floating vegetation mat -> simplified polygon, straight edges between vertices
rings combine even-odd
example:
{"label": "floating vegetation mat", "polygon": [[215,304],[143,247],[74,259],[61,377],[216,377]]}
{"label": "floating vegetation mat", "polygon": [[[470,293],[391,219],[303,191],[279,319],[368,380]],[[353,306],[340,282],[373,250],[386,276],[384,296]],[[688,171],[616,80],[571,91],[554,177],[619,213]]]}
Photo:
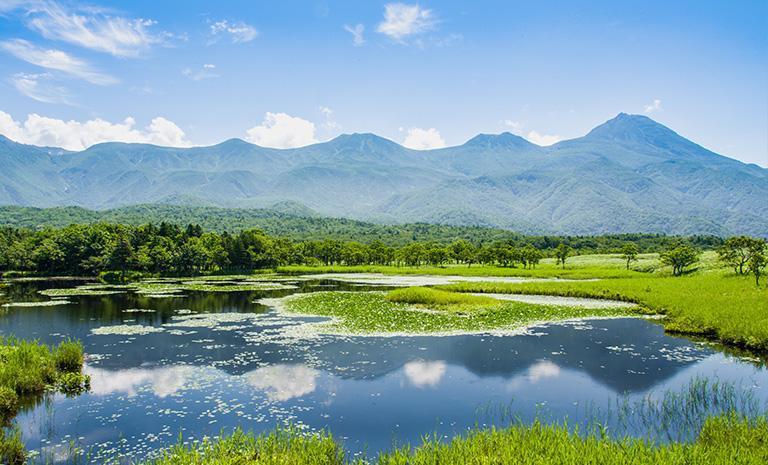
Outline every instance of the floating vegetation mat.
{"label": "floating vegetation mat", "polygon": [[113,289],[101,287],[85,286],[81,286],[74,288],[61,289],[59,288],[42,290],[37,292],[43,295],[51,297],[89,296],[95,296],[110,295],[124,293],[126,290],[118,289]]}
{"label": "floating vegetation mat", "polygon": [[95,335],[145,335],[153,333],[162,332],[162,328],[152,326],[136,325],[138,324],[130,325],[123,324],[121,325],[104,326],[92,329],[91,333]]}
{"label": "floating vegetation mat", "polygon": [[67,305],[73,303],[69,300],[61,299],[57,299],[53,300],[36,302],[13,302],[4,304],[1,306],[6,308],[13,307],[42,307],[63,305]]}
{"label": "floating vegetation mat", "polygon": [[570,306],[539,305],[512,301],[500,301],[496,304],[468,306],[459,305],[427,306],[387,301],[385,292],[346,292],[332,291],[293,295],[279,299],[265,299],[258,302],[275,307],[278,311],[296,315],[330,317],[327,322],[307,324],[322,334],[334,334],[384,336],[450,335],[479,333],[506,334],[523,332],[529,327],[546,323],[591,318],[608,318],[633,316],[632,312],[624,308],[587,308]]}
{"label": "floating vegetation mat", "polygon": [[137,293],[155,297],[160,296],[171,297],[175,297],[186,291],[211,292],[232,292],[265,291],[277,290],[296,289],[296,286],[288,285],[282,283],[254,281],[254,282],[239,281],[217,280],[210,281],[204,280],[189,280],[181,282],[165,282],[161,283],[153,282],[142,282],[132,285],[131,288]]}

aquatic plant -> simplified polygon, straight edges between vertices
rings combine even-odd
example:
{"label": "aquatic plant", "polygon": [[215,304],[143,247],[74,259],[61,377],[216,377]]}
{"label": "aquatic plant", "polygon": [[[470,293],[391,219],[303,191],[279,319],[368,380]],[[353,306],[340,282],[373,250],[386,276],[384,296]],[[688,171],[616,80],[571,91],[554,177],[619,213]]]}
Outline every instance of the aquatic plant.
{"label": "aquatic plant", "polygon": [[[18,404],[20,396],[39,395],[48,389],[69,389],[73,386],[75,377],[81,381],[80,386],[87,387],[81,373],[83,357],[82,344],[71,341],[66,341],[55,347],[49,347],[40,343],[0,337],[0,415],[4,422],[11,420],[18,410]],[[3,429],[0,424],[0,464],[20,464],[24,462],[26,455],[19,431]]]}
{"label": "aquatic plant", "polygon": [[369,335],[382,335],[393,334],[409,336],[424,334],[442,334],[516,331],[536,323],[559,321],[578,318],[627,316],[633,314],[625,309],[587,309],[583,308],[528,304],[509,301],[494,301],[489,305],[465,305],[459,304],[437,305],[433,308],[389,301],[383,292],[336,292],[332,291],[296,295],[283,299],[277,307],[289,313],[332,317],[331,321],[318,327],[318,331],[326,333]]}
{"label": "aquatic plant", "polygon": [[56,368],[60,371],[65,372],[79,372],[84,362],[84,349],[83,344],[79,341],[68,339],[66,341],[61,343],[53,351]]}

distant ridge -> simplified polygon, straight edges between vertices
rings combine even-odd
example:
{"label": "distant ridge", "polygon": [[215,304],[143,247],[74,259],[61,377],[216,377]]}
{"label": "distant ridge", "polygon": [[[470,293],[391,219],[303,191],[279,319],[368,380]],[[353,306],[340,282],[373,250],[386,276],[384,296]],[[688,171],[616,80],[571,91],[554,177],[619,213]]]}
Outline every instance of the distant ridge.
{"label": "distant ridge", "polygon": [[236,138],[209,147],[175,148],[142,144],[102,143],[77,153],[25,145],[0,137],[0,205],[50,206],[73,205],[96,209],[155,203],[284,210],[291,213],[350,218],[381,223],[423,222],[489,226],[529,233],[566,234],[592,234],[634,232],[677,234],[768,234],[768,170],[714,153],[645,116],[621,113],[583,136],[543,148],[511,133],[478,135],[460,146],[420,151],[408,149],[388,139],[372,134],[344,134],[329,141],[295,149],[271,149],[257,146]]}

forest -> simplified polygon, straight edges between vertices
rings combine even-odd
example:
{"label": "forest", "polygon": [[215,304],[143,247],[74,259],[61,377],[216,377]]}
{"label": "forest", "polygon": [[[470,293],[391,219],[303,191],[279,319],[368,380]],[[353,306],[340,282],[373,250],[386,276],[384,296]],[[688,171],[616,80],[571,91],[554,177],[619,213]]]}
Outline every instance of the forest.
{"label": "forest", "polygon": [[511,235],[504,239],[467,240],[461,237],[448,241],[439,236],[395,246],[378,239],[367,242],[348,240],[331,237],[315,240],[300,240],[268,234],[259,229],[249,229],[231,233],[206,231],[200,225],[190,224],[185,227],[164,222],[157,225],[149,223],[137,226],[111,223],[75,224],[64,227],[39,229],[0,227],[0,271],[29,272],[44,275],[97,275],[104,272],[118,272],[123,278],[128,271],[157,274],[176,275],[257,270],[286,265],[372,265],[439,266],[452,263],[534,267],[545,257],[564,258],[571,254],[604,253],[623,253],[630,243],[629,254],[664,251],[674,245],[684,244],[695,250],[712,249],[722,245],[723,239],[712,236],[670,237],[657,235],[635,234],[586,237],[578,236],[529,236]]}

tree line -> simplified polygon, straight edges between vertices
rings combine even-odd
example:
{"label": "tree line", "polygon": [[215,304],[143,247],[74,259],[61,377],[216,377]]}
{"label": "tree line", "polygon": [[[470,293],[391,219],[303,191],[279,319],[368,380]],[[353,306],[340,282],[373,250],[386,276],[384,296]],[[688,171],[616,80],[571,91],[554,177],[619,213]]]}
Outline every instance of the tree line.
{"label": "tree line", "polygon": [[[563,268],[569,256],[584,252],[582,238],[576,241],[520,237],[477,243],[461,238],[447,244],[435,241],[414,241],[401,246],[391,246],[378,239],[366,243],[335,239],[299,240],[269,235],[258,229],[249,229],[234,233],[205,231],[200,225],[191,224],[185,227],[163,222],[158,225],[146,224],[137,226],[111,223],[75,224],[60,228],[33,229],[6,227],[0,228],[0,272],[17,271],[51,275],[97,275],[104,272],[114,272],[124,276],[128,272],[183,275],[220,272],[247,272],[287,265],[403,265],[407,266],[459,264],[470,266],[477,264],[530,268],[535,268],[544,257],[553,257]],[[757,253],[758,244],[765,244],[765,240],[748,238],[731,238],[719,244],[721,259],[734,266],[737,272],[750,273],[753,268],[764,271],[764,252]],[[700,248],[693,241],[671,240],[658,248],[663,262],[671,265],[676,276],[697,261]],[[636,241],[626,240],[608,252],[622,253],[628,267],[641,251]]]}

